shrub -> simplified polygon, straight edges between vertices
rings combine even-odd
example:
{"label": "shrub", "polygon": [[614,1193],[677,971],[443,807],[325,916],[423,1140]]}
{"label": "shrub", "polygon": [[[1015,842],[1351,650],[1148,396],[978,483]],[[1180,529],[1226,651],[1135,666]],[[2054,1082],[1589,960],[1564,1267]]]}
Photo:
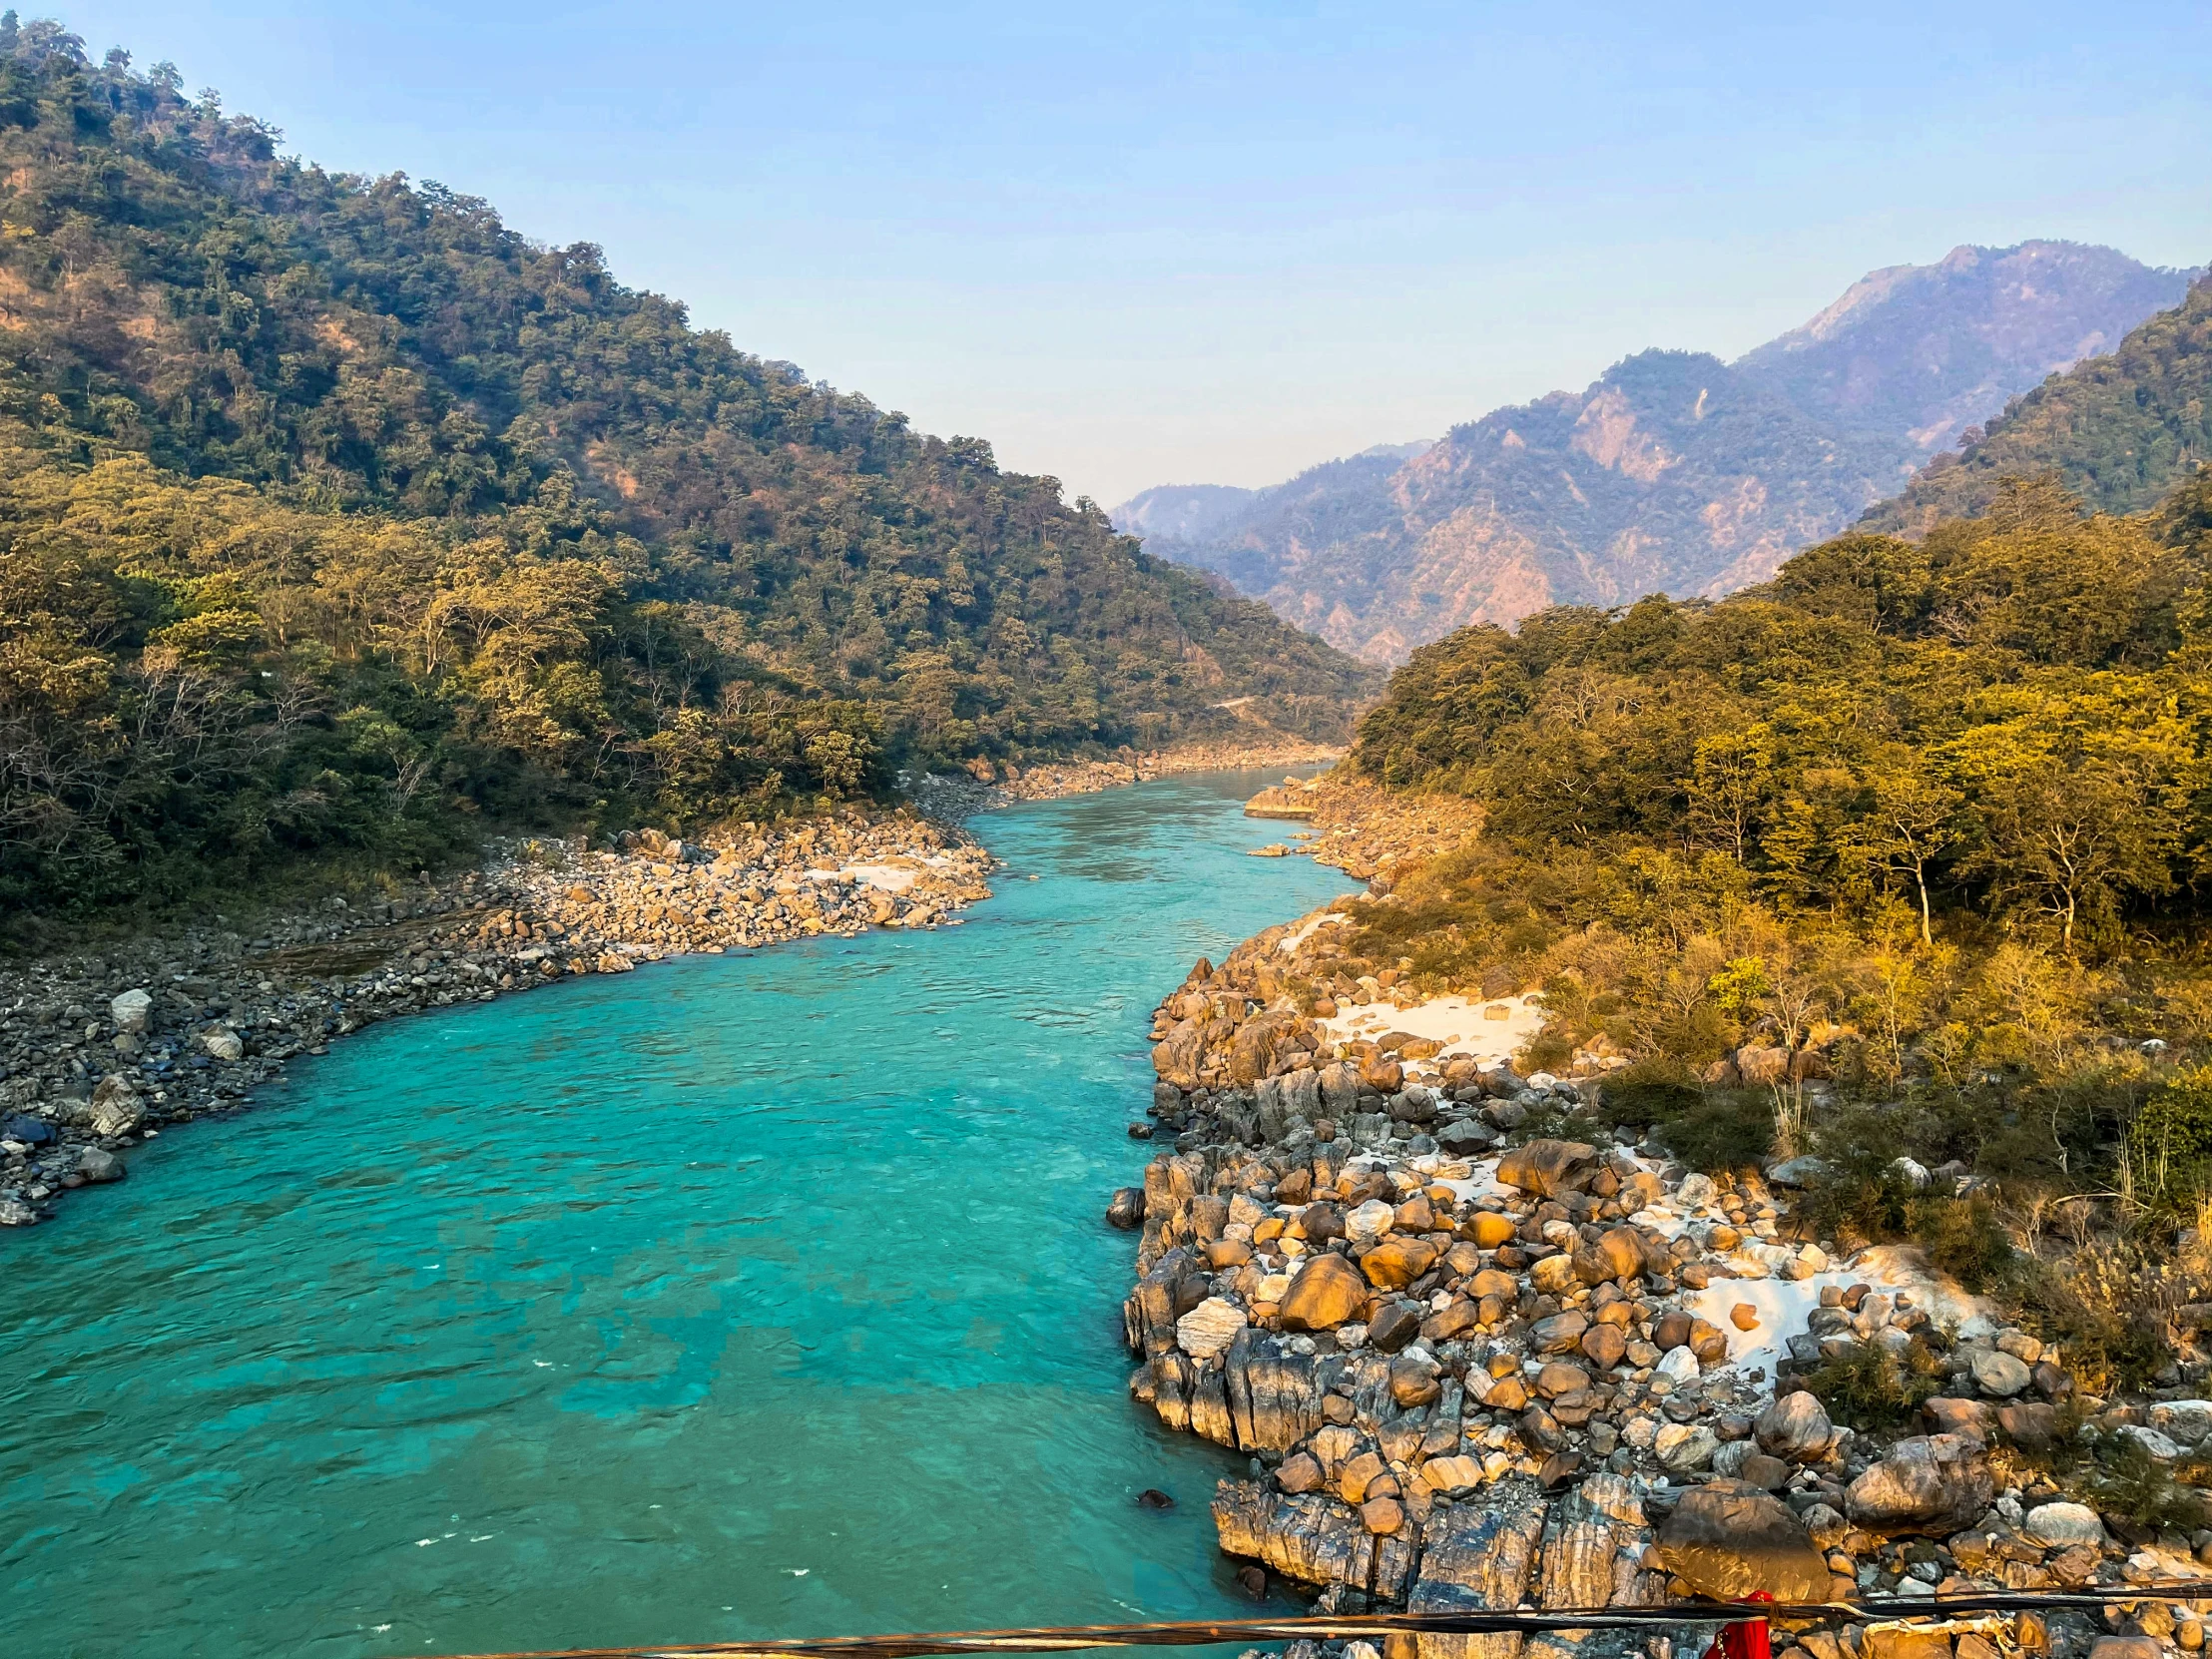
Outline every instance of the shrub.
{"label": "shrub", "polygon": [[1774,1135],[1772,1100],[1759,1092],[1730,1090],[1701,1093],[1695,1101],[1656,1121],[1653,1131],[1676,1157],[1696,1170],[1712,1173],[1757,1165],[1772,1150]]}
{"label": "shrub", "polygon": [[2135,1173],[2138,1196],[2154,1206],[2170,1210],[2191,1203],[2212,1184],[2212,1063],[2185,1070],[2151,1092],[2128,1131],[2127,1144]]}
{"label": "shrub", "polygon": [[1624,1128],[1645,1129],[1693,1111],[1703,1104],[1705,1093],[1685,1067],[1664,1061],[1644,1060],[1613,1074],[1599,1086],[1599,1108],[1608,1121]]}
{"label": "shrub", "polygon": [[1806,1376],[1806,1383],[1835,1419],[1862,1430],[1900,1428],[1911,1422],[1924,1401],[1943,1391],[1945,1369],[1925,1344],[1916,1339],[1899,1354],[1879,1345],[1856,1345]]}
{"label": "shrub", "polygon": [[2201,1493],[2177,1482],[2170,1471],[2157,1462],[2140,1442],[2131,1437],[2113,1435],[2098,1444],[2098,1471],[2087,1481],[2087,1493],[2096,1508],[2152,1530],[2188,1533],[2206,1525],[2212,1516]]}

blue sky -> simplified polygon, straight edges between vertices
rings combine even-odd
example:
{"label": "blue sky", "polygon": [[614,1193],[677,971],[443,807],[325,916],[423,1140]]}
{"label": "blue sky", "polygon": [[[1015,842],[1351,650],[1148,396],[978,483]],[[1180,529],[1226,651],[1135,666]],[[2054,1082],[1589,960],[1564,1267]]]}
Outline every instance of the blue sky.
{"label": "blue sky", "polygon": [[1429,436],[1498,404],[1586,383],[1619,355],[1654,344],[1736,353],[1810,316],[1868,269],[2043,235],[2108,243],[2156,265],[2212,261],[2212,8],[2201,1],[1955,8],[1889,5],[876,5],[270,4],[263,0],[121,0],[55,10],[96,55],[118,43],[283,128],[288,148],[337,169],[406,173],[491,199],[516,228],[551,242],[600,242],[624,278],[686,298],[698,322],[910,414],[922,428],[990,437],[1001,459],[1112,503],[1157,482],[1265,483],[1375,442]]}

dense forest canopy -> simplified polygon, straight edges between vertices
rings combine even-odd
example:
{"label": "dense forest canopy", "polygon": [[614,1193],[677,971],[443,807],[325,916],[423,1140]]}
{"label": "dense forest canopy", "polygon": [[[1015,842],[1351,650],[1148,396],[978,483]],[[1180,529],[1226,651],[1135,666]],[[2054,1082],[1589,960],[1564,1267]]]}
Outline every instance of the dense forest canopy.
{"label": "dense forest canopy", "polygon": [[1356,767],[1389,785],[1458,790],[1487,800],[1493,835],[1529,853],[1669,861],[1789,910],[1870,910],[1887,894],[1908,900],[1925,935],[1946,910],[2046,923],[2063,946],[2109,936],[2148,913],[2194,912],[2212,853],[2212,619],[2206,600],[2212,473],[2200,473],[2156,516],[2092,515],[2051,482],[2013,480],[1980,518],[1945,521],[1922,542],[1856,532],[1798,554],[1771,584],[1714,604],[1650,598],[1618,612],[1560,607],[1529,619],[1518,632],[1473,628],[1419,652],[1361,727]]}
{"label": "dense forest canopy", "polygon": [[508,229],[487,205],[433,185],[336,175],[278,154],[278,134],[117,51],[96,65],[59,25],[0,20],[0,900],[83,903],[184,889],[213,870],[242,875],[296,852],[351,845],[411,858],[479,816],[606,821],[645,812],[680,821],[881,789],[890,767],[1226,735],[1251,716],[1310,737],[1343,733],[1372,673],[1196,575],[1148,558],[1088,501],[1064,504],[1057,481],[1000,471],[984,441],[917,435],[902,418],[691,326],[681,304],[622,285],[593,247],[545,248]]}

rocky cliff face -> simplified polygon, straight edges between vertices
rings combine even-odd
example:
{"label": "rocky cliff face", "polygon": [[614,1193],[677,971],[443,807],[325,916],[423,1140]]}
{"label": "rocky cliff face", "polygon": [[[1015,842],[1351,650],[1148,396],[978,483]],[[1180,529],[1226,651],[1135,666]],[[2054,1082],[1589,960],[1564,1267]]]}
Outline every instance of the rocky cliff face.
{"label": "rocky cliff face", "polygon": [[1624,360],[1581,393],[1561,392],[1457,426],[1440,443],[1401,463],[1376,452],[1316,468],[1279,487],[1198,497],[1195,487],[1146,493],[1116,512],[1121,528],[1148,536],[1149,550],[1214,570],[1300,625],[1373,662],[1397,663],[1415,646],[1473,621],[1508,624],[1549,603],[1617,604],[1653,591],[1717,594],[1766,579],[1792,551],[1841,530],[1872,503],[1894,493],[1921,463],[2051,373],[2114,346],[2132,326],[2184,296],[2186,274],[2152,270],[2109,249],[2029,242],[2008,250],[1958,248],[1938,264],[1874,272],[1814,319],[1730,364],[1708,354],[1652,350]]}

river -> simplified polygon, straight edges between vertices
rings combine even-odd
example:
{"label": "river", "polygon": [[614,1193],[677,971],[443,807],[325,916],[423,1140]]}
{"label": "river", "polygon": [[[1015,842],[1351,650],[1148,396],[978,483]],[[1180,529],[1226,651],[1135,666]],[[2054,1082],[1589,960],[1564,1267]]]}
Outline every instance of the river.
{"label": "river", "polygon": [[[177,1130],[119,1185],[75,1194],[56,1222],[0,1240],[0,1647],[50,1656],[366,1656],[1194,1616],[1245,1607],[1214,1548],[1205,1499],[1234,1461],[1131,1408],[1117,1316],[1134,1244],[1099,1221],[1110,1188],[1136,1181],[1150,1150],[1123,1135],[1149,1098],[1146,1016],[1192,961],[1352,885],[1307,859],[1245,856],[1284,828],[1242,819],[1238,804],[1271,778],[1220,773],[1003,811],[972,826],[1006,866],[960,928],[806,941],[747,956],[695,957],[381,1025],[298,1063],[254,1113]],[[1160,1513],[1134,1502],[1151,1485],[1179,1500]]]}

